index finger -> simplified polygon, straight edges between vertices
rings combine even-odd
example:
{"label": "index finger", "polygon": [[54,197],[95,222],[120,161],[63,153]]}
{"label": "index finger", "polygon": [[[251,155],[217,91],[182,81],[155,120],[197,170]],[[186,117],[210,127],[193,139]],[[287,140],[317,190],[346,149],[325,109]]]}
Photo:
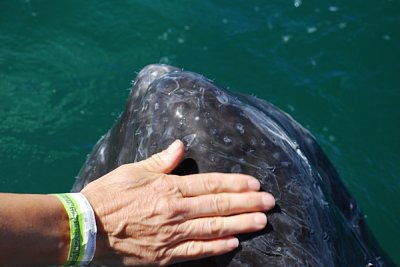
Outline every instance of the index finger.
{"label": "index finger", "polygon": [[242,174],[222,173],[203,173],[201,174],[197,174],[185,176],[170,176],[176,186],[184,197],[190,197],[202,195],[207,194],[212,194],[225,192],[228,193],[237,193],[249,191],[260,191],[260,185],[259,181],[255,178],[251,176]]}

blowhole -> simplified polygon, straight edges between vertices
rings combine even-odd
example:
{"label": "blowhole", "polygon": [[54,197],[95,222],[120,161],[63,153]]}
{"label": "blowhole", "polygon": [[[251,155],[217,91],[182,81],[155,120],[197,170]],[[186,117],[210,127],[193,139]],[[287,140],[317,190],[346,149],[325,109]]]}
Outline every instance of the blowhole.
{"label": "blowhole", "polygon": [[200,173],[199,172],[198,166],[195,160],[191,158],[185,158],[171,173],[171,174],[180,175],[187,175]]}

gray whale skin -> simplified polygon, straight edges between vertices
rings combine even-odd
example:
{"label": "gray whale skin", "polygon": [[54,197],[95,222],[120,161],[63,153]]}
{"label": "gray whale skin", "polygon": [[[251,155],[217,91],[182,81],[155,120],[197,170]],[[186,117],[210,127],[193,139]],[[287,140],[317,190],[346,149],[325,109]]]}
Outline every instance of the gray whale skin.
{"label": "gray whale skin", "polygon": [[73,192],[80,191],[85,185],[121,165],[145,159],[165,148],[176,139],[181,139],[186,145],[183,161],[172,173],[181,175],[206,172],[238,172],[252,175],[260,181],[262,190],[272,193],[276,199],[276,207],[268,213],[268,226],[262,231],[253,234],[239,235],[240,247],[232,253],[200,260],[177,264],[184,266],[395,266],[379,247],[365,225],[362,213],[342,183],[336,171],[311,134],[287,114],[269,103],[252,96],[235,94],[219,87],[201,75],[165,65],[149,65],[140,71],[136,78],[126,108],[113,128],[99,140],[80,172],[72,189]]}

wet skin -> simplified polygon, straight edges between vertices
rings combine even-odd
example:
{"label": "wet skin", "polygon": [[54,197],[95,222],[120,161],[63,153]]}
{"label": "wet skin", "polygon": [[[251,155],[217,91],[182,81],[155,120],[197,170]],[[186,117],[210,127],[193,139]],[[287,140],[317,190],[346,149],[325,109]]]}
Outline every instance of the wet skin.
{"label": "wet skin", "polygon": [[137,76],[125,110],[114,127],[99,141],[83,166],[71,191],[79,191],[88,183],[123,164],[140,161],[162,150],[176,139],[181,139],[185,144],[186,150],[181,164],[172,172],[180,175],[209,172],[236,172],[252,175],[260,181],[262,190],[275,195],[276,207],[268,214],[268,227],[261,232],[239,236],[241,247],[229,254],[181,264],[191,266],[393,266],[391,262],[379,248],[366,228],[361,211],[342,183],[334,168],[311,134],[287,114],[269,103],[251,96],[234,94],[217,86],[201,75],[164,65],[150,65],[143,69]]}

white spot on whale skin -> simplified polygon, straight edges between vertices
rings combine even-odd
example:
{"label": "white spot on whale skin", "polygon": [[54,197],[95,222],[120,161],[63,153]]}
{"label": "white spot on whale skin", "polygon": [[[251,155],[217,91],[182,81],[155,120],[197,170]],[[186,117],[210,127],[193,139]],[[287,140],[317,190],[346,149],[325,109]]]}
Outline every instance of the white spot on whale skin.
{"label": "white spot on whale skin", "polygon": [[182,106],[178,106],[176,109],[175,116],[179,118],[183,118],[183,114],[181,113],[183,113],[183,109]]}
{"label": "white spot on whale skin", "polygon": [[280,153],[278,152],[274,152],[272,155],[274,159],[279,160],[280,158]]}
{"label": "white spot on whale skin", "polygon": [[175,93],[175,91],[179,89],[180,88],[179,84],[175,79],[171,78],[165,78],[164,81],[165,93],[166,91],[168,96],[169,96]]}
{"label": "white spot on whale skin", "polygon": [[213,128],[209,130],[210,135],[215,135],[217,133],[217,129]]}
{"label": "white spot on whale skin", "polygon": [[253,146],[256,146],[257,144],[257,142],[255,138],[253,136],[250,140],[250,144]]}
{"label": "white spot on whale skin", "polygon": [[292,164],[290,162],[286,161],[282,161],[281,163],[281,167],[288,167]]}
{"label": "white spot on whale skin", "polygon": [[185,118],[183,118],[179,120],[178,124],[178,128],[181,129],[185,128],[186,126],[186,122]]}
{"label": "white spot on whale skin", "polygon": [[228,96],[227,98],[226,94],[222,93],[222,94],[216,96],[217,100],[222,104],[224,105],[228,103],[229,102],[228,100]]}
{"label": "white spot on whale skin", "polygon": [[185,147],[186,148],[187,148],[191,146],[195,139],[197,135],[195,134],[189,134],[191,135],[187,135],[182,138],[183,143],[184,141]]}
{"label": "white spot on whale skin", "polygon": [[228,144],[232,142],[232,140],[227,136],[225,136],[224,139],[223,139],[226,144]]}
{"label": "white spot on whale skin", "polygon": [[144,158],[145,154],[144,148],[143,145],[143,139],[142,139],[139,144],[138,149],[137,148],[138,155],[136,155],[136,159],[137,158],[139,154],[140,158]]}
{"label": "white spot on whale skin", "polygon": [[249,148],[245,151],[246,153],[247,154],[252,154],[255,150],[251,148]]}
{"label": "white spot on whale skin", "polygon": [[[253,108],[249,106],[244,106],[244,111],[248,114],[248,118],[254,123],[254,125],[264,131],[271,133],[277,140],[281,140],[281,142],[287,143],[300,157],[310,172],[311,172],[311,166],[307,158],[302,152],[297,143],[287,136],[284,130],[272,120],[267,117],[262,117],[260,118]],[[254,118],[258,118],[255,121]]]}
{"label": "white spot on whale skin", "polygon": [[153,129],[151,124],[147,124],[146,127],[147,133],[146,137],[148,137],[153,133]]}
{"label": "white spot on whale skin", "polygon": [[142,107],[141,111],[143,112],[147,111],[147,110],[149,106],[149,105],[148,101],[145,101]]}
{"label": "white spot on whale skin", "polygon": [[209,154],[209,157],[208,157],[210,161],[211,162],[215,162],[216,158],[216,155],[214,154]]}
{"label": "white spot on whale skin", "polygon": [[239,131],[242,135],[244,132],[244,127],[241,123],[237,123],[236,125],[236,129],[239,130]]}
{"label": "white spot on whale skin", "polygon": [[105,162],[105,146],[101,146],[100,151],[99,149],[100,162]]}

